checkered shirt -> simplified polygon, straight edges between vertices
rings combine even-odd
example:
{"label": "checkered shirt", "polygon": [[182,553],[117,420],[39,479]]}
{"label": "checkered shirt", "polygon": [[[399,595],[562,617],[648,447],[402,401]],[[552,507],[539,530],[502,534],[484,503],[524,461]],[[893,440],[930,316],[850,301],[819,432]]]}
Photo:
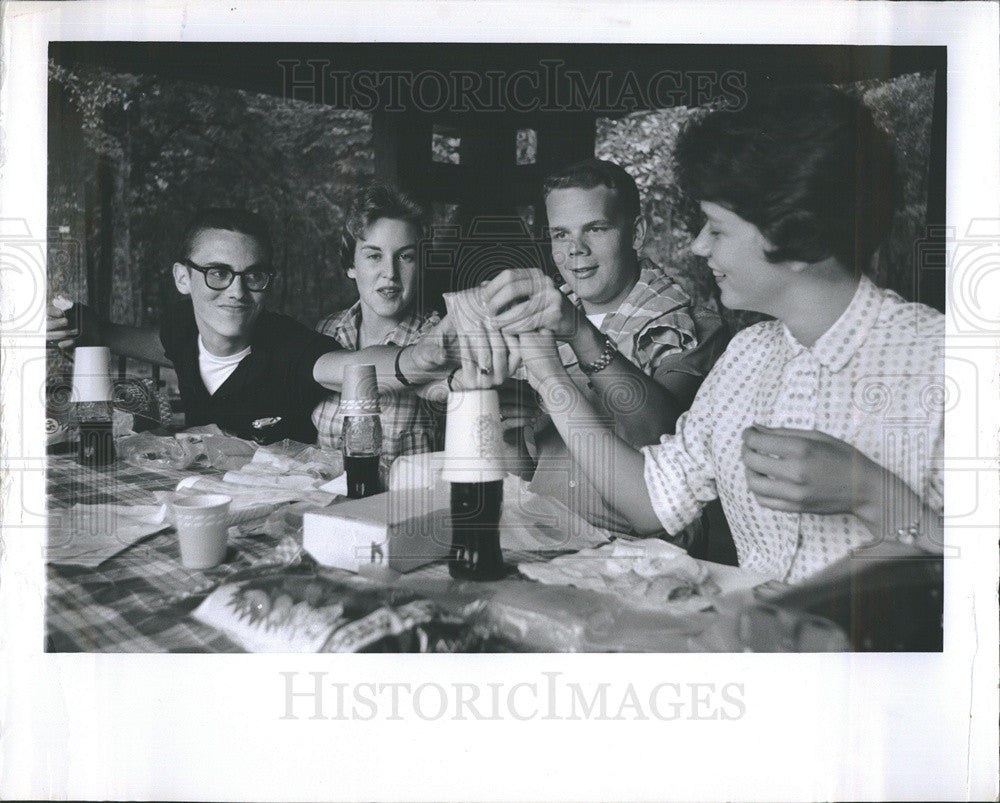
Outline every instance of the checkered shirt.
{"label": "checkered shirt", "polygon": [[[672,355],[689,350],[701,339],[693,318],[693,300],[662,269],[647,257],[640,260],[640,276],[632,290],[616,311],[609,313],[604,319],[599,330],[612,340],[620,354],[653,378],[664,359]],[[565,366],[575,365],[578,361],[569,343],[562,343],[558,350]],[[567,283],[559,288],[578,308],[583,309],[583,303]],[[689,370],[694,373],[707,374],[717,354],[708,353],[701,371]]]}

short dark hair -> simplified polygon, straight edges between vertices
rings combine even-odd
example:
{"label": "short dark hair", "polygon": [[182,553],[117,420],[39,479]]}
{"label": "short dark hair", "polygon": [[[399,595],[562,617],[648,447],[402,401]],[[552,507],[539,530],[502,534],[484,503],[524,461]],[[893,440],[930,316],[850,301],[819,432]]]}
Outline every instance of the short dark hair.
{"label": "short dark hair", "polygon": [[353,265],[355,249],[358,241],[364,238],[368,229],[376,222],[381,219],[401,220],[412,224],[423,230],[427,227],[427,210],[408,193],[387,182],[375,181],[365,186],[355,198],[348,212],[340,243],[341,265],[345,271]]}
{"label": "short dark hair", "polygon": [[203,231],[215,229],[237,232],[252,237],[264,253],[265,259],[268,263],[272,263],[273,245],[268,226],[263,217],[253,212],[239,208],[222,208],[210,207],[197,210],[186,227],[182,238],[181,253],[184,258],[189,258],[196,238]]}
{"label": "short dark hair", "polygon": [[603,186],[615,191],[622,211],[630,222],[641,214],[639,191],[634,178],[620,166],[612,162],[595,158],[588,158],[552,172],[543,179],[543,198],[547,197],[553,190],[574,188],[589,189]]}
{"label": "short dark hair", "polygon": [[735,112],[720,110],[690,121],[681,133],[675,151],[676,173],[681,189],[697,200],[721,204],[757,227],[775,247],[767,256],[770,261],[800,260],[811,263],[833,256],[849,270],[863,271],[887,232],[893,204],[894,170],[888,136],[877,127],[869,110],[858,100],[833,87],[813,85],[774,89]]}

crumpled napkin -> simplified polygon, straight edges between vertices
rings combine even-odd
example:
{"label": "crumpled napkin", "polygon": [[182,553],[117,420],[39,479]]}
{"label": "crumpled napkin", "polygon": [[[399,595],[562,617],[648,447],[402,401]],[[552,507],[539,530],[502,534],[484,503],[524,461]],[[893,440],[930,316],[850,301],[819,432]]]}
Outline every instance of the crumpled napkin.
{"label": "crumpled napkin", "polygon": [[188,490],[203,493],[216,493],[228,495],[233,499],[232,509],[267,504],[275,505],[296,501],[310,501],[324,506],[333,502],[336,498],[334,494],[315,489],[282,488],[268,482],[266,478],[262,478],[259,485],[240,484],[203,476],[191,476],[183,479],[177,486],[177,491]]}
{"label": "crumpled napkin", "polygon": [[165,505],[120,505],[106,504],[88,505],[78,504],[69,509],[50,510],[46,559],[49,564],[74,565],[93,568],[121,552],[141,539],[172,526],[168,518]]}
{"label": "crumpled napkin", "polygon": [[680,547],[654,538],[635,540],[622,540],[594,549],[584,549],[574,554],[558,557],[546,563],[520,564],[519,571],[528,578],[545,584],[562,585],[612,593],[634,606],[690,612],[702,610],[712,606],[714,597],[720,593],[720,588],[711,577],[707,565],[692,558]]}

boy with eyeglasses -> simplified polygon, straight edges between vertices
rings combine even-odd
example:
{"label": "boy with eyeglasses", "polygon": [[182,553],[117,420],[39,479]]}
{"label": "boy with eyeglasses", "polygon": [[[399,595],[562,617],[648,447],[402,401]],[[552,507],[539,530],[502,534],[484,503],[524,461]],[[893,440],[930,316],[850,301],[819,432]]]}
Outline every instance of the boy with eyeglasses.
{"label": "boy with eyeglasses", "polygon": [[308,443],[316,441],[316,430],[310,418],[313,409],[329,390],[339,390],[345,365],[352,363],[375,363],[380,386],[387,389],[423,384],[446,375],[447,356],[442,343],[446,324],[408,347],[376,346],[354,352],[343,350],[339,343],[283,315],[268,311],[263,306],[274,279],[271,240],[265,223],[257,214],[237,209],[204,209],[197,213],[184,234],[180,258],[173,266],[174,284],[184,298],[165,312],[158,330],[99,321],[85,306],[79,308],[80,332],[72,332],[64,312],[50,305],[48,312],[48,338],[65,348],[75,345],[77,337],[107,345],[113,353],[175,368],[188,427],[213,423],[238,436],[268,443],[287,438]]}

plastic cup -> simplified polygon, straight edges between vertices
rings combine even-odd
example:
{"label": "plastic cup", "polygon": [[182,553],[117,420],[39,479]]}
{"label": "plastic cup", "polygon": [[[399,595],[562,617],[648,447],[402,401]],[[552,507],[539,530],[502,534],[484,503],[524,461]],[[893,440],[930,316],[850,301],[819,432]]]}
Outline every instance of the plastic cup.
{"label": "plastic cup", "polygon": [[380,414],[379,395],[375,366],[370,364],[356,364],[347,366],[344,371],[339,410],[341,414],[349,415],[368,414]]}
{"label": "plastic cup", "polygon": [[446,482],[473,483],[491,482],[503,479],[503,442],[497,391],[488,389],[453,392],[449,394],[447,409],[445,447],[442,477]]}
{"label": "plastic cup", "polygon": [[176,496],[171,503],[179,539],[181,560],[185,567],[193,569],[205,569],[217,566],[226,558],[229,508],[232,501],[231,497],[219,494]]}
{"label": "plastic cup", "polygon": [[110,371],[110,351],[108,347],[99,346],[95,347],[77,347],[74,351],[74,363],[71,401],[76,402],[106,402],[112,400],[112,385]]}

